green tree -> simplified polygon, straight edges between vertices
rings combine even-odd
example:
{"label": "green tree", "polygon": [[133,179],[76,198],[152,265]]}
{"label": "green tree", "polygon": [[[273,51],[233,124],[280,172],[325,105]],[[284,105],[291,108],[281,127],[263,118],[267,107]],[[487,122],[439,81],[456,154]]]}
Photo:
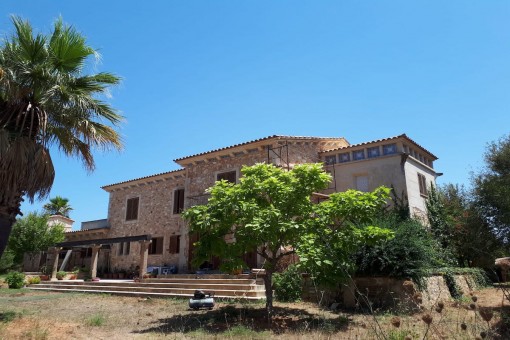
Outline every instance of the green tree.
{"label": "green tree", "polygon": [[16,216],[20,214],[20,205],[24,195],[32,202],[36,196],[40,199],[46,197],[52,186],[55,174],[48,148],[53,145],[65,154],[81,159],[88,170],[94,170],[93,148],[108,149],[120,149],[123,144],[115,128],[124,118],[99,96],[108,94],[109,87],[119,83],[119,78],[111,73],[83,74],[83,70],[88,60],[92,57],[98,58],[98,53],[86,43],[86,39],[71,26],[64,24],[61,19],[56,21],[51,32],[47,35],[34,33],[30,24],[17,17],[12,17],[15,33],[5,39],[0,49],[0,189],[0,257],[4,250]]}
{"label": "green tree", "polygon": [[465,267],[469,266],[492,267],[494,258],[502,256],[504,249],[504,245],[496,236],[491,225],[479,208],[472,192],[467,191],[463,186],[451,184],[446,185],[431,189],[427,202],[428,216],[432,233],[443,249],[443,254],[453,256],[459,266]]}
{"label": "green tree", "polygon": [[48,218],[46,214],[30,213],[26,216],[17,220],[13,227],[8,243],[9,250],[14,253],[14,262],[19,264],[23,261],[23,253],[37,251],[45,251],[56,243],[64,241],[64,226],[59,224],[49,227],[48,224]]}
{"label": "green tree", "polygon": [[491,226],[498,237],[506,243],[510,243],[510,141],[510,135],[509,135],[489,144],[484,157],[486,165],[482,171],[474,176],[473,180],[474,184],[474,197],[476,205],[486,222]]}
{"label": "green tree", "polygon": [[45,212],[46,213],[50,215],[60,215],[62,216],[69,217],[69,212],[74,209],[69,205],[69,200],[60,196],[56,196],[56,197],[50,199],[50,202],[44,205],[43,208]]}
{"label": "green tree", "polygon": [[[184,216],[190,227],[190,232],[199,234],[199,240],[196,244],[193,261],[196,266],[212,256],[218,256],[222,261],[222,269],[228,270],[245,265],[242,258],[246,251],[254,249],[264,259],[266,306],[269,321],[272,315],[273,299],[273,289],[272,278],[279,262],[282,258],[298,251],[304,264],[313,264],[314,271],[324,273],[328,270],[336,274],[335,266],[346,265],[347,260],[345,256],[341,257],[339,262],[335,256],[342,252],[339,248],[351,249],[351,245],[365,239],[376,238],[377,227],[361,230],[354,227],[355,221],[367,221],[370,213],[378,209],[388,196],[389,189],[380,189],[378,194],[349,193],[331,195],[329,200],[316,205],[311,202],[312,194],[326,188],[331,177],[323,171],[321,164],[309,164],[297,165],[290,172],[268,164],[259,164],[252,166],[246,166],[241,169],[243,175],[238,184],[219,181],[207,191],[211,194],[207,205],[195,206],[185,211]],[[311,251],[315,248],[323,247],[323,243],[329,243],[332,251],[320,253]]]}

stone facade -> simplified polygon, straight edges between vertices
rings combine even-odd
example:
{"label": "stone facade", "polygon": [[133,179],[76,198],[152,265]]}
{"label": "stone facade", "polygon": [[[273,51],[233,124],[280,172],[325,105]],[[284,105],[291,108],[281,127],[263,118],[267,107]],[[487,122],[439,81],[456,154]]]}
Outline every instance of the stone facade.
{"label": "stone facade", "polygon": [[[207,203],[206,189],[212,186],[219,176],[228,175],[230,180],[238,181],[242,166],[265,162],[272,163],[285,168],[292,168],[295,164],[317,162],[326,163],[325,169],[333,175],[334,181],[326,193],[357,188],[357,176],[365,176],[367,180],[367,191],[381,185],[393,186],[398,190],[402,190],[410,198],[415,196],[416,186],[407,176],[416,168],[427,176],[425,180],[434,182],[437,175],[431,166],[436,157],[403,135],[378,141],[352,146],[343,138],[298,137],[294,136],[272,136],[220,149],[181,158],[175,161],[182,169],[109,185],[102,188],[110,194],[109,204],[107,238],[144,235],[149,234],[154,242],[149,247],[148,266],[175,266],[181,273],[189,270],[189,260],[192,241],[189,236],[187,228],[178,211],[195,205]],[[136,267],[140,262],[140,242],[131,242],[130,244],[116,243],[111,245],[109,263],[111,269],[126,269]],[[368,147],[373,152],[375,146],[380,148],[379,156],[341,163],[337,158],[339,154],[358,152],[362,149],[366,156]],[[404,145],[417,151],[416,159],[405,152]],[[395,149],[388,153],[388,145],[394,145]],[[416,203],[413,207],[423,208],[420,204]],[[419,153],[428,159],[423,158],[421,163]],[[333,155],[337,162],[330,162]]]}

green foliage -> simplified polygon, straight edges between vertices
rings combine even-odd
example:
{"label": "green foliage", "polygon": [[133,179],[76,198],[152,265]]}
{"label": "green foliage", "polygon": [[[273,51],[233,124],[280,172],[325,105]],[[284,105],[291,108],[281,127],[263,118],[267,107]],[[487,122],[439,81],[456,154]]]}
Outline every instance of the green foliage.
{"label": "green foliage", "polygon": [[41,282],[41,278],[37,276],[33,276],[28,278],[28,283],[31,284],[39,284]]}
{"label": "green foliage", "polygon": [[297,301],[301,299],[303,279],[300,271],[297,266],[291,264],[284,272],[280,273],[275,273],[273,277],[273,284],[275,292],[276,298],[278,301],[287,302],[292,302]]}
{"label": "green foliage", "polygon": [[106,320],[103,314],[101,313],[96,313],[88,318],[86,322],[87,325],[97,327],[101,326],[105,324]]}
{"label": "green foliage", "polygon": [[479,266],[487,268],[493,266],[494,258],[504,256],[504,245],[494,234],[491,226],[483,216],[473,200],[473,194],[466,191],[462,186],[449,184],[436,188],[432,187],[427,202],[428,217],[430,222],[431,231],[442,248],[442,252],[451,256],[456,259],[456,266]]}
{"label": "green foliage", "polygon": [[[222,269],[228,271],[244,265],[242,258],[247,249],[256,249],[258,254],[264,258],[266,272],[265,279],[268,313],[272,307],[272,275],[282,257],[298,252],[301,265],[317,277],[332,282],[341,277],[345,277],[346,270],[352,267],[349,254],[357,247],[367,242],[374,243],[380,239],[391,237],[391,232],[368,224],[386,203],[389,196],[389,188],[379,188],[372,193],[363,193],[352,190],[342,193],[331,194],[329,199],[318,204],[313,204],[311,198],[312,194],[326,188],[332,176],[324,172],[321,164],[305,164],[297,165],[289,171],[267,164],[258,164],[243,167],[241,171],[243,175],[238,184],[219,181],[207,191],[211,195],[207,205],[196,206],[186,210],[183,215],[189,226],[191,232],[199,234],[199,240],[195,245],[193,264],[198,265],[216,255],[222,259]],[[357,227],[361,222],[367,227]]]}
{"label": "green foliage", "polygon": [[50,202],[44,205],[43,208],[46,214],[53,215],[61,215],[67,217],[69,217],[69,212],[74,209],[69,205],[69,200],[60,196],[56,196],[56,197],[50,199]]}
{"label": "green foliage", "polygon": [[17,312],[13,311],[2,311],[4,312],[0,312],[0,322],[7,323],[12,321],[16,319],[19,315]]}
{"label": "green foliage", "polygon": [[35,213],[29,213],[29,214],[18,220],[14,225],[8,242],[9,248],[14,254],[14,261],[17,263],[21,263],[23,259],[23,254],[27,252],[40,251],[45,251],[56,243],[64,241],[64,227],[61,225],[55,225],[49,228],[47,224],[48,220],[46,215]]}
{"label": "green foliage", "polygon": [[386,228],[377,227],[378,223],[373,223],[387,203],[389,197],[390,189],[381,186],[372,192],[361,192],[354,190],[331,194],[330,199],[314,206],[314,219],[310,220],[308,232],[302,235],[301,242],[296,244],[297,252],[300,257],[299,265],[312,275],[318,283],[328,285],[337,285],[338,281],[346,278],[354,269],[355,264],[353,261],[352,256],[360,247],[377,244],[381,241],[390,239],[394,236],[392,231]]}
{"label": "green foliage", "polygon": [[0,274],[5,273],[10,270],[15,266],[14,260],[15,254],[7,248],[4,252],[0,258]]}
{"label": "green foliage", "polygon": [[8,285],[9,288],[14,289],[19,289],[23,287],[24,286],[25,276],[23,273],[19,272],[11,272],[9,273],[8,273],[5,279],[5,281]]}
{"label": "green foliage", "polygon": [[439,268],[434,268],[430,270],[429,275],[441,275],[443,276],[448,274],[451,275],[468,275],[472,277],[477,287],[470,287],[473,289],[479,289],[488,287],[492,287],[492,282],[487,275],[487,274],[482,268],[460,267],[443,267]]}
{"label": "green foliage", "polygon": [[324,173],[320,164],[310,164],[298,165],[289,172],[272,165],[259,164],[249,167],[242,167],[243,176],[237,185],[223,181],[216,182],[214,186],[208,189],[211,196],[207,205],[193,207],[185,211],[183,216],[189,223],[191,231],[200,235],[200,239],[196,245],[193,262],[196,266],[216,255],[223,260],[222,267],[226,272],[245,265],[241,257],[247,249],[255,249],[266,261],[266,269],[273,271],[278,260],[289,253],[293,253],[293,250],[278,252],[282,247],[297,243],[306,229],[305,223],[310,217],[313,211],[313,205],[310,199],[312,193],[326,188],[331,176]]}
{"label": "green foliage", "polygon": [[63,279],[67,274],[67,272],[65,271],[58,271],[56,274],[57,279]]}
{"label": "green foliage", "polygon": [[357,268],[358,275],[381,276],[388,276],[398,278],[412,278],[415,282],[419,282],[421,278],[427,275],[427,269],[441,265],[442,261],[437,248],[437,244],[420,222],[412,219],[400,221],[393,214],[378,220],[375,224],[393,231],[394,235],[392,239],[373,245],[366,245],[361,247],[354,257]]}
{"label": "green foliage", "polygon": [[491,226],[499,238],[507,242],[510,237],[510,134],[495,142],[489,144],[484,156],[486,167],[473,178],[474,182],[474,189],[475,203],[484,218]]}

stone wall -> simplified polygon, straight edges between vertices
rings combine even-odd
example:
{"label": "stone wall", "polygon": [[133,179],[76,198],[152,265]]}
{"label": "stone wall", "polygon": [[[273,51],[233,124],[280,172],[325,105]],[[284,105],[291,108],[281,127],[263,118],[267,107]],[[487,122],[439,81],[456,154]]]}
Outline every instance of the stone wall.
{"label": "stone wall", "polygon": [[[305,278],[303,286],[303,300],[311,302],[320,303],[325,306],[329,306],[334,303],[341,307],[350,309],[357,308],[365,310],[383,308],[397,309],[401,311],[418,311],[422,309],[429,309],[440,301],[447,301],[453,299],[442,275],[424,278],[424,286],[421,290],[413,281],[383,277],[358,277],[342,285],[337,289],[329,289],[315,286],[311,279]],[[478,289],[474,280],[470,275],[454,275],[455,280],[464,296],[468,296],[472,291]]]}
{"label": "stone wall", "polygon": [[[187,263],[177,254],[170,254],[168,250],[171,235],[181,235],[180,254],[184,254],[182,237],[186,232],[180,214],[173,214],[174,189],[184,188],[185,182],[184,176],[176,177],[170,174],[167,178],[149,183],[141,183],[114,191],[110,193],[108,221],[110,226],[109,238],[149,234],[153,237],[163,237],[163,250],[162,254],[149,255],[148,266],[176,265],[181,271],[186,269]],[[111,251],[110,268],[115,269],[125,269],[134,268],[139,265],[140,257],[140,242],[131,242],[129,254],[125,255],[119,255],[120,244],[112,244]],[[126,222],[126,215],[127,199],[139,197],[138,219]]]}

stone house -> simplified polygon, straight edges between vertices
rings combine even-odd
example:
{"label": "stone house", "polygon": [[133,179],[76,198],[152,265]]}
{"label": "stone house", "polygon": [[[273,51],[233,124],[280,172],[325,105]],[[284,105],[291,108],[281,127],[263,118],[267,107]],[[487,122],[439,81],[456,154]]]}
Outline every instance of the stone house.
{"label": "stone house", "polygon": [[[301,163],[321,162],[334,179],[324,194],[351,189],[366,191],[372,190],[381,185],[392,186],[396,193],[408,198],[410,213],[421,218],[425,218],[425,202],[427,190],[439,174],[433,169],[433,162],[438,158],[404,134],[394,137],[353,145],[349,144],[345,138],[286,136],[276,135],[176,159],[180,169],[107,185],[102,188],[110,194],[107,220],[84,222],[80,231],[69,233],[67,239],[61,246],[84,246],[97,245],[91,256],[99,259],[98,267],[108,271],[146,266],[167,268],[172,267],[181,273],[191,271],[190,260],[195,239],[189,235],[187,227],[180,215],[183,210],[192,206],[207,203],[208,196],[205,192],[217,179],[238,182],[241,166],[265,162],[288,168]],[[261,263],[255,254],[248,253],[245,260],[252,267],[257,267]],[[211,266],[215,267],[219,264],[213,260]]]}

